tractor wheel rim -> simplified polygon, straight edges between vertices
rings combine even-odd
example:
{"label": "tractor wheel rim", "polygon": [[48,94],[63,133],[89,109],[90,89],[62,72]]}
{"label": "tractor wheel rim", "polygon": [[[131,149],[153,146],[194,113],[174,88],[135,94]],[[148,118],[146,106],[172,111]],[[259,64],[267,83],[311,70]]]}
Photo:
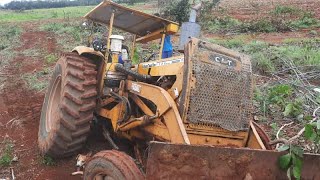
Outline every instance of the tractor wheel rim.
{"label": "tractor wheel rim", "polygon": [[56,78],[49,94],[48,107],[48,109],[46,115],[46,131],[49,132],[54,128],[55,121],[57,121],[59,117],[59,105],[61,93],[61,75],[60,75],[56,77]]}

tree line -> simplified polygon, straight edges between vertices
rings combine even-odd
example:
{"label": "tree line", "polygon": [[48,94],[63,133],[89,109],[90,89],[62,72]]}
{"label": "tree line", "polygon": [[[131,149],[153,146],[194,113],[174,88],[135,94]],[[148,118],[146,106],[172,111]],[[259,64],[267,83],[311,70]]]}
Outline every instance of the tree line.
{"label": "tree line", "polygon": [[[42,1],[44,0],[30,1],[23,0],[21,1],[13,1],[9,3],[4,5],[2,8],[6,9],[17,10],[39,9],[46,8],[57,8],[75,6],[87,6],[96,5],[103,1],[104,0],[50,0]],[[116,2],[120,3],[124,3],[133,4],[139,2],[143,2],[147,0],[117,0]]]}

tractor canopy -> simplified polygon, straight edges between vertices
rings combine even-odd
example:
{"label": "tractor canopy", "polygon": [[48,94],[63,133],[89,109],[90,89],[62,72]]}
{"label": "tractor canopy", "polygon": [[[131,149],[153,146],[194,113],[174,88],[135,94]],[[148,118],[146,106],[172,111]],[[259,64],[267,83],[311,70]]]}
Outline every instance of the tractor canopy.
{"label": "tractor canopy", "polygon": [[110,1],[104,1],[97,6],[87,14],[85,16],[86,19],[102,24],[109,25],[113,13],[114,13],[113,26],[124,31],[137,35],[137,42],[147,42],[152,40],[161,38],[163,33],[170,34],[175,34],[178,30],[178,23],[168,20],[162,18],[154,15],[152,15],[139,11],[125,7]]}

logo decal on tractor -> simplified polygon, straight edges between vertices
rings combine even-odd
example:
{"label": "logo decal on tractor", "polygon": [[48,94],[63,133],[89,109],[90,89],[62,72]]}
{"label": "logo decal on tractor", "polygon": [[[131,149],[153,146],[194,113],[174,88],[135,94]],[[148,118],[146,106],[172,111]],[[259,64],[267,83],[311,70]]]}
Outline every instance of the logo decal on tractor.
{"label": "logo decal on tractor", "polygon": [[175,59],[166,61],[158,62],[153,62],[142,64],[143,69],[144,68],[148,68],[160,66],[168,65],[176,63],[184,62],[184,58],[179,58],[181,59]]}
{"label": "logo decal on tractor", "polygon": [[232,59],[226,56],[215,54],[211,54],[210,56],[210,60],[221,64],[225,65],[229,67],[235,67],[236,65],[236,64],[235,60]]}

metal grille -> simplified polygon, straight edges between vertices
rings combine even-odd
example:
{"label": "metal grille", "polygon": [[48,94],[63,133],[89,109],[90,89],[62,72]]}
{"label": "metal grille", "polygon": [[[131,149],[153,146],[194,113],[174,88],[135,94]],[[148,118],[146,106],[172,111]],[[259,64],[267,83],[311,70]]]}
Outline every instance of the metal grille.
{"label": "metal grille", "polygon": [[247,130],[251,113],[252,83],[250,68],[246,71],[236,71],[231,68],[226,69],[222,69],[213,64],[200,61],[193,57],[192,64],[192,73],[196,80],[195,88],[191,89],[190,100],[187,115],[187,121],[193,124],[203,125],[216,126],[232,131]]}

